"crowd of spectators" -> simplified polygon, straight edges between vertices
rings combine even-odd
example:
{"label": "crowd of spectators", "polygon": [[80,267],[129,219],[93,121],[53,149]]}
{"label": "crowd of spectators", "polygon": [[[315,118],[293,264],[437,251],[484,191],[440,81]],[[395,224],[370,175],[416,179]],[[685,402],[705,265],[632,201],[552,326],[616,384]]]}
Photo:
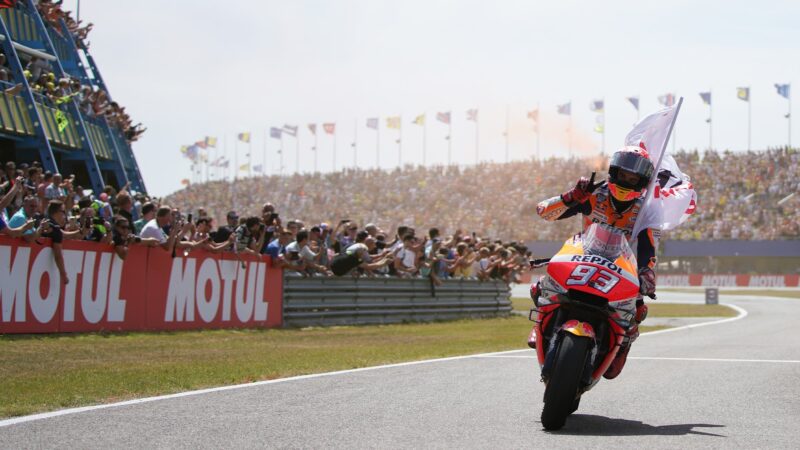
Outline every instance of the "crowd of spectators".
{"label": "crowd of spectators", "polygon": [[484,235],[457,230],[446,236],[437,228],[429,228],[426,233],[419,232],[411,225],[401,225],[387,232],[375,223],[361,223],[337,214],[333,222],[306,222],[296,219],[284,220],[272,203],[263,203],[257,214],[241,215],[229,209],[220,225],[204,207],[171,207],[163,200],[132,192],[126,186],[118,191],[109,186],[100,194],[88,193],[75,184],[74,178],[42,171],[40,164],[18,164],[7,161],[0,176],[0,233],[32,241],[44,236],[52,239],[57,266],[65,278],[61,245],[64,239],[78,239],[111,244],[120,258],[125,258],[130,245],[161,247],[166,252],[187,254],[198,249],[214,252],[233,252],[239,254],[270,255],[275,266],[297,276],[377,276],[426,277],[436,284],[447,278],[501,279],[511,283],[526,269],[530,253],[521,243],[496,240]]}
{"label": "crowd of spectators", "polygon": [[[255,212],[261,198],[272,198],[279,202],[295,216],[318,222],[343,214],[359,223],[381,223],[392,229],[402,224],[435,224],[446,230],[469,230],[508,241],[561,240],[580,230],[581,224],[578,218],[555,222],[540,221],[535,212],[536,203],[571,188],[579,176],[587,176],[595,170],[602,179],[607,170],[607,161],[601,157],[516,161],[503,164],[484,164],[462,167],[454,166],[406,167],[389,171],[364,169],[347,169],[337,173],[246,178],[233,181],[214,181],[192,185],[169,196],[168,203],[185,208],[201,204],[218,214],[232,208],[250,214]],[[800,199],[798,194],[799,153],[792,149],[771,149],[759,152],[713,152],[681,151],[674,155],[681,169],[690,176],[698,195],[697,211],[685,224],[665,234],[666,239],[700,240],[721,239],[800,239]]]}
{"label": "crowd of spectators", "polygon": [[[136,141],[147,129],[140,123],[135,124],[123,106],[110,99],[107,92],[100,87],[81,83],[80,79],[65,73],[62,77],[58,76],[50,62],[39,57],[20,52],[19,56],[24,69],[23,74],[38,100],[48,106],[57,108],[74,98],[85,117],[104,117],[111,126],[120,129],[128,142]],[[87,48],[82,43],[92,24],[82,27],[66,12],[61,9],[61,2],[39,1],[36,6],[48,26],[62,36],[60,21],[63,18],[72,37],[81,48]],[[7,94],[15,95],[23,89],[22,80],[15,80],[9,67],[6,55],[0,51],[0,81],[0,85]],[[13,7],[24,9],[28,7],[23,3],[18,3]]]}

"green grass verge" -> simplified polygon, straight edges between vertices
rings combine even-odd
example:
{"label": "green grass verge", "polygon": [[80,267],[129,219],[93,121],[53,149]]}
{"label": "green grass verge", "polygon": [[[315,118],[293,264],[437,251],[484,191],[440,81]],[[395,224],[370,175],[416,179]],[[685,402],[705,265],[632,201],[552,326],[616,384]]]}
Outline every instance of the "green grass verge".
{"label": "green grass verge", "polygon": [[[657,303],[658,301],[648,302],[648,317],[733,317],[739,313],[729,307],[722,305],[684,304]],[[512,298],[512,307],[517,311],[528,312],[533,304],[530,299],[522,298]]]}
{"label": "green grass verge", "polygon": [[[525,317],[513,316],[506,318],[415,324],[294,329],[250,330],[216,330],[179,332],[0,336],[0,377],[4,386],[0,392],[0,418],[78,406],[116,401],[210,387],[400,362],[525,348],[525,341],[532,325]],[[657,327],[643,327],[643,331],[653,330]]]}
{"label": "green grass verge", "polygon": [[[764,296],[788,298],[800,299],[800,290],[778,290],[770,289],[756,290],[728,288],[720,288],[720,294],[727,295],[742,295],[759,297],[760,296]],[[658,291],[684,293],[703,293],[706,288],[665,288]]]}

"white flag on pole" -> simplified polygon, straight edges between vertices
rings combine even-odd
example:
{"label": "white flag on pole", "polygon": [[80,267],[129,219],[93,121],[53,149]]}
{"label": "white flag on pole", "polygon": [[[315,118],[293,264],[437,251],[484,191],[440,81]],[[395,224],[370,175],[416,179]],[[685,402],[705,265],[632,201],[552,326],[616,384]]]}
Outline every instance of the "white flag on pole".
{"label": "white flag on pole", "polygon": [[646,209],[653,209],[641,215],[645,219],[642,224],[637,223],[637,228],[634,233],[644,228],[653,227],[663,230],[673,229],[687,220],[696,208],[697,195],[688,175],[683,174],[672,156],[667,154],[661,155],[667,151],[667,141],[680,106],[680,101],[677,105],[671,106],[649,115],[638,122],[626,137],[625,141],[626,145],[639,146],[647,151],[658,175],[657,184],[651,183],[652,189],[648,189],[648,198],[653,193],[652,198],[647,202]]}

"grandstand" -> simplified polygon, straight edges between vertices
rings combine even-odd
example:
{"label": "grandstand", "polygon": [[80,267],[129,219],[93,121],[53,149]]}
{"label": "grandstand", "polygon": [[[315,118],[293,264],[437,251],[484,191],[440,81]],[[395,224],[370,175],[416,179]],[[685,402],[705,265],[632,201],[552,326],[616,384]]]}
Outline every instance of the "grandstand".
{"label": "grandstand", "polygon": [[[243,214],[255,214],[264,201],[272,202],[295,218],[301,218],[309,223],[333,222],[341,218],[348,218],[362,224],[374,222],[387,229],[395,229],[398,225],[435,226],[452,233],[459,229],[486,237],[520,241],[558,241],[571,231],[580,229],[579,223],[547,222],[536,218],[535,207],[540,200],[559,194],[571,186],[578,177],[597,171],[600,179],[606,172],[606,161],[601,157],[584,159],[558,158],[462,166],[409,166],[391,171],[348,169],[338,173],[244,178],[233,181],[214,181],[192,185],[167,197],[165,201],[184,210],[203,207],[222,224],[226,210],[234,209]],[[780,240],[800,238],[800,198],[796,195],[800,170],[800,155],[795,149],[772,149],[758,152],[715,152],[679,151],[674,156],[685,173],[691,176],[699,197],[697,211],[687,223],[669,233],[666,240]]]}
{"label": "grandstand", "polygon": [[[137,132],[125,124],[128,115],[112,99],[95,61],[82,39],[88,30],[79,28],[67,13],[62,12],[56,2],[15,1],[14,6],[0,9],[0,47],[5,63],[0,65],[0,140],[0,161],[40,162],[46,171],[74,174],[78,185],[98,193],[108,185],[119,188],[129,183],[132,190],[146,192],[145,186],[131,147]],[[101,101],[107,105],[102,109],[92,108]],[[92,106],[90,99],[96,100]]]}

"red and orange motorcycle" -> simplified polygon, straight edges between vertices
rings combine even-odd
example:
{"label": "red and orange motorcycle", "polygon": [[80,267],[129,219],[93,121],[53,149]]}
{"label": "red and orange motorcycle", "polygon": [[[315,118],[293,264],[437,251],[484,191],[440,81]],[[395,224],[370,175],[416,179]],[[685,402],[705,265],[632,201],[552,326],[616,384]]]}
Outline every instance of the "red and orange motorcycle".
{"label": "red and orange motorcycle", "polygon": [[564,426],[568,416],[577,410],[582,395],[596,385],[608,369],[621,346],[627,343],[626,329],[632,325],[636,311],[636,301],[639,295],[639,283],[636,258],[621,230],[602,224],[593,224],[582,233],[567,240],[559,252],[550,259],[530,261],[533,267],[547,266],[547,274],[537,284],[534,298],[535,308],[531,310],[529,317],[535,324],[536,351],[541,370],[542,381],[546,384],[541,422],[546,430],[557,430]]}

